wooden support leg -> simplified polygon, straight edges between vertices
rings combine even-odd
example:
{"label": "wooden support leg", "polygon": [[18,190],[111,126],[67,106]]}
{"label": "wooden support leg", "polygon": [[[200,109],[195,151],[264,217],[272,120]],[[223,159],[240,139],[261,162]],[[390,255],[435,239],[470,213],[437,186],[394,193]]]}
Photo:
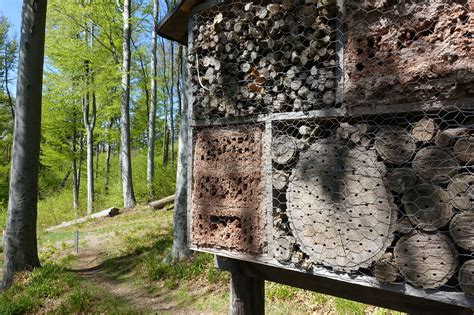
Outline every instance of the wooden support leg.
{"label": "wooden support leg", "polygon": [[230,288],[230,297],[229,314],[234,315],[262,315],[265,313],[264,302],[264,279],[257,274],[251,273],[249,268],[245,268],[248,263],[218,256],[215,256],[215,264],[216,268],[227,271],[231,273]]}
{"label": "wooden support leg", "polygon": [[229,314],[234,315],[255,315],[264,314],[264,280],[262,279],[250,277],[241,272],[231,272],[230,289],[230,299]]}

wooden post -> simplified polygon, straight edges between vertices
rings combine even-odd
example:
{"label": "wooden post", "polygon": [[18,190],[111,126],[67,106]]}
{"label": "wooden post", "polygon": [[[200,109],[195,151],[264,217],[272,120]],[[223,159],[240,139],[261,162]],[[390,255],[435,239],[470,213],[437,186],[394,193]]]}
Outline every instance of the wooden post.
{"label": "wooden post", "polygon": [[230,287],[229,312],[230,315],[257,315],[265,313],[264,302],[264,279],[254,273],[250,273],[246,267],[244,262],[217,256],[215,256],[215,267],[227,271],[231,273]]}
{"label": "wooden post", "polygon": [[74,255],[78,255],[79,247],[79,232],[80,231],[76,230],[74,232],[74,241],[73,239],[74,245]]}

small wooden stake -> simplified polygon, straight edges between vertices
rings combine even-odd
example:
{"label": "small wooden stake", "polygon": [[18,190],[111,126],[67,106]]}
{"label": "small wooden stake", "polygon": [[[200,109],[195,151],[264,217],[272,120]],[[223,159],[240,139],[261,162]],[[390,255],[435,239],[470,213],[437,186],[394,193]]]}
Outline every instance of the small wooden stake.
{"label": "small wooden stake", "polygon": [[78,255],[79,247],[79,232],[80,231],[76,230],[74,232],[74,255]]}

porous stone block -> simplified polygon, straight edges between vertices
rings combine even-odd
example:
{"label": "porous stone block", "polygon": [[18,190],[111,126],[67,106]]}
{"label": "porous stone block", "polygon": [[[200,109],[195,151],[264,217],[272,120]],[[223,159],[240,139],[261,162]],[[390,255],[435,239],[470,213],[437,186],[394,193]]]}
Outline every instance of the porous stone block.
{"label": "porous stone block", "polygon": [[212,128],[202,129],[196,132],[194,142],[193,177],[192,206],[192,227],[191,234],[192,244],[199,247],[229,250],[255,254],[260,253],[265,243],[264,196],[264,183],[262,171],[262,131],[259,127],[239,126],[238,127]]}

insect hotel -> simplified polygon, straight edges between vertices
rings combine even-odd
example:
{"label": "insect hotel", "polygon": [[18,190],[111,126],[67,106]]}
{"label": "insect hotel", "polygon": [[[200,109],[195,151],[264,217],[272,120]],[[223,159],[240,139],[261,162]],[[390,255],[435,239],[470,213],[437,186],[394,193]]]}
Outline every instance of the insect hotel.
{"label": "insect hotel", "polygon": [[183,2],[157,26],[159,34],[187,45],[189,88],[188,236],[190,248],[243,262],[259,277],[364,302],[407,311],[452,311],[469,313],[474,304],[474,3],[468,0],[425,0],[421,1],[361,0],[191,1]]}

